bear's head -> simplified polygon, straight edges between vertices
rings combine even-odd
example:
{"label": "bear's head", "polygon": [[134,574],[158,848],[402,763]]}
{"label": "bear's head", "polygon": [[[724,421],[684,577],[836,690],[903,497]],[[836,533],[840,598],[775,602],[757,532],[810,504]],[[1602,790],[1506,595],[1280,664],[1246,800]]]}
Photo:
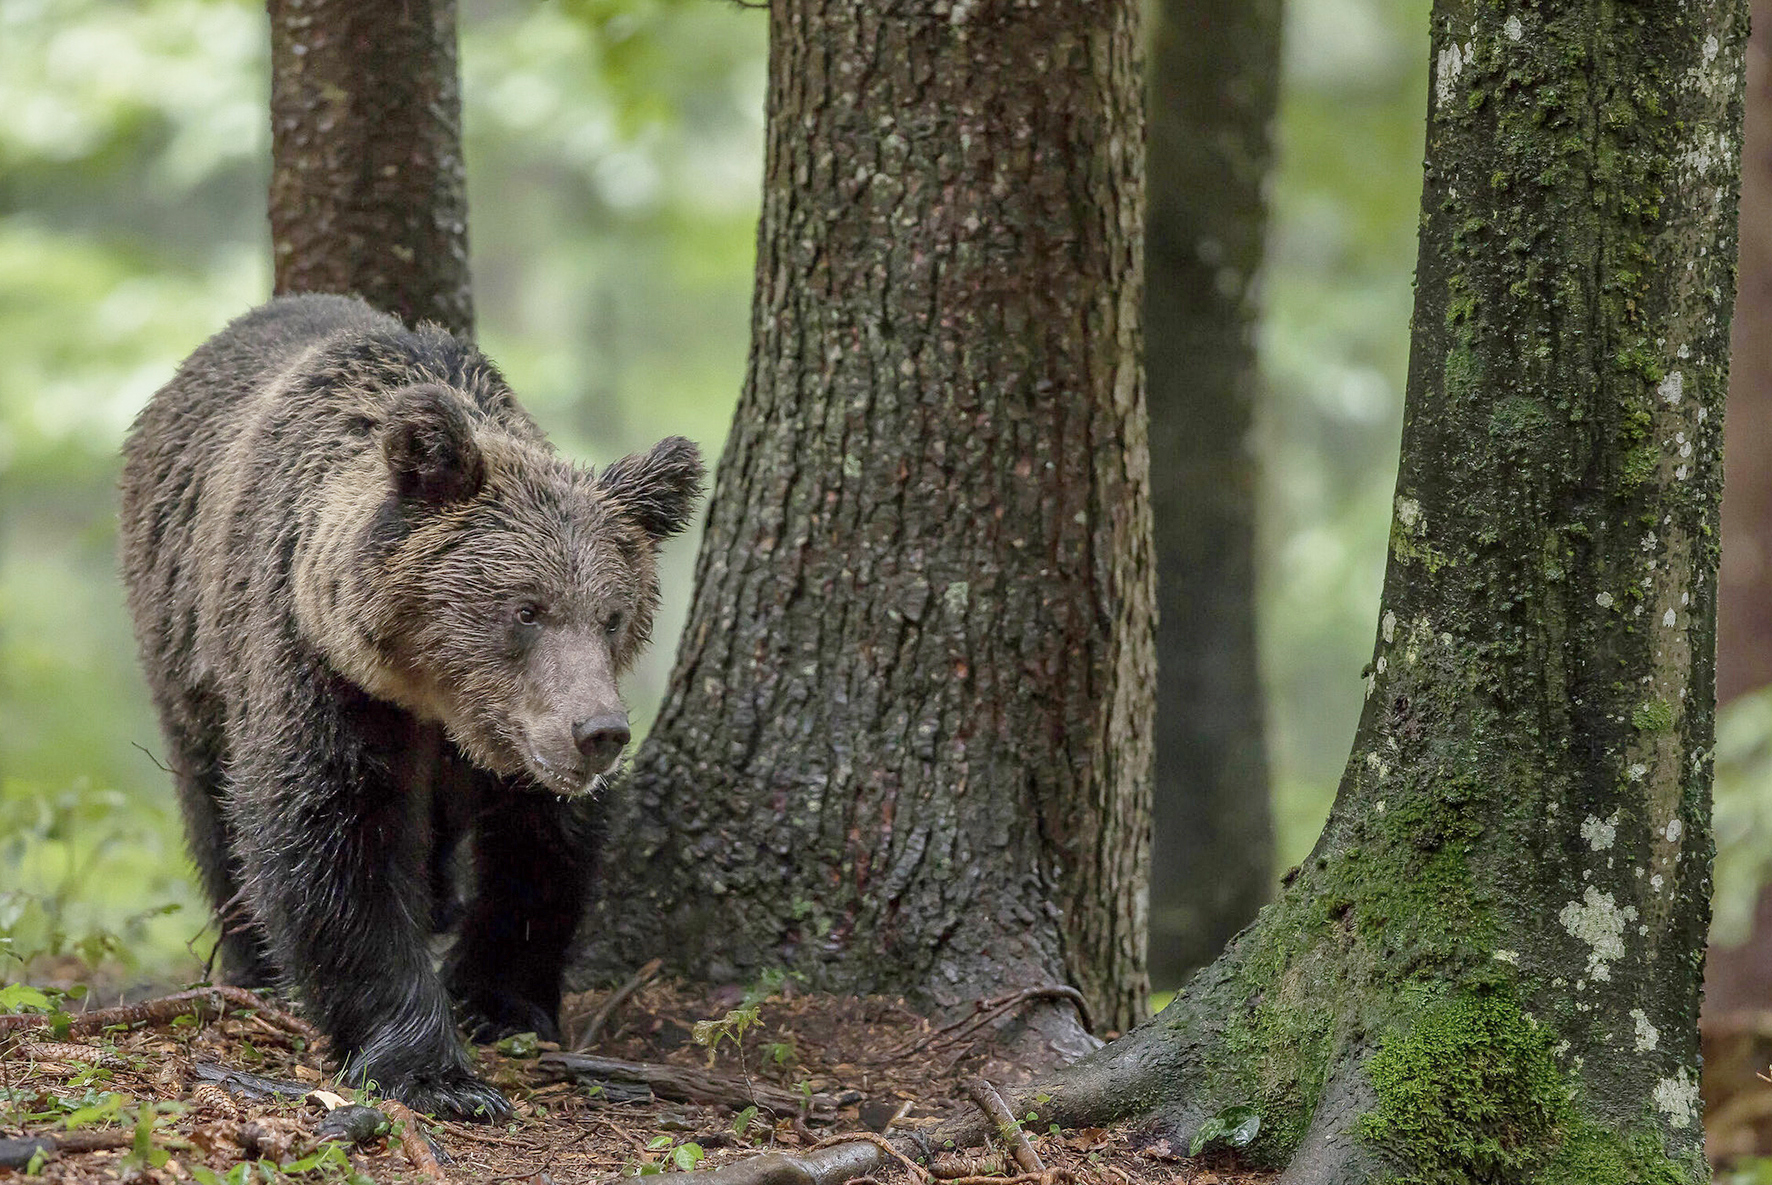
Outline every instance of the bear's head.
{"label": "bear's head", "polygon": [[429,383],[396,393],[383,422],[381,458],[389,483],[364,539],[372,561],[360,605],[385,691],[422,716],[438,720],[470,761],[501,774],[525,773],[560,795],[586,792],[618,762],[630,733],[617,682],[647,642],[658,599],[656,549],[688,524],[701,492],[704,468],[697,446],[677,436],[612,464],[600,473],[569,464],[537,439],[472,421],[458,393]]}

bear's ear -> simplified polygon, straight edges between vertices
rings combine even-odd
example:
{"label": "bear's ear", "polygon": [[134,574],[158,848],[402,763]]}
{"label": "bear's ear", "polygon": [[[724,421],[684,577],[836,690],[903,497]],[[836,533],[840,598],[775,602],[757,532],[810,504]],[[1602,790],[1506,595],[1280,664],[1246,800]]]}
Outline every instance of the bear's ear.
{"label": "bear's ear", "polygon": [[461,400],[441,385],[419,385],[398,392],[388,414],[383,452],[397,496],[403,501],[439,506],[474,498],[485,481],[485,462]]}
{"label": "bear's ear", "polygon": [[705,470],[697,445],[683,437],[668,437],[657,444],[647,453],[627,456],[609,465],[597,482],[606,495],[621,506],[655,541],[680,533],[688,523],[700,495]]}

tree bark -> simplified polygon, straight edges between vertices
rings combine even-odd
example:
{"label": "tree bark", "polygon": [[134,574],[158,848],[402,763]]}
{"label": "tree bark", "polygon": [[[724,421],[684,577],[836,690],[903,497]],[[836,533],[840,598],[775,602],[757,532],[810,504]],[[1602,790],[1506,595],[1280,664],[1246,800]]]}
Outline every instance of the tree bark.
{"label": "tree bark", "polygon": [[830,990],[898,992],[944,1006],[1019,984],[1072,982],[1106,1027],[1127,1026],[1143,1007],[1152,666],[1147,437],[1138,337],[1142,225],[1141,79],[1136,0],[882,0],[778,0],[772,6],[766,167],[749,372],[711,500],[693,602],[667,699],[614,808],[608,886],[597,906],[595,969],[636,964],[657,954],[675,971],[720,982],[785,967]]}
{"label": "tree bark", "polygon": [[1772,338],[1772,71],[1767,48],[1772,36],[1772,4],[1762,0],[1753,5],[1757,28],[1750,47],[1743,156],[1740,281],[1733,339],[1740,345],[1731,382],[1730,411],[1725,448],[1726,472],[1722,527],[1726,546],[1722,563],[1718,631],[1718,695],[1720,704],[1772,683],[1772,358],[1762,344]]}
{"label": "tree bark", "polygon": [[313,292],[354,293],[406,322],[434,321],[457,333],[472,334],[473,311],[468,272],[466,199],[461,147],[454,0],[269,0],[272,41],[272,175],[270,202],[276,293]]}
{"label": "tree bark", "polygon": [[[1772,335],[1772,63],[1768,59],[1768,43],[1772,41],[1772,0],[1756,0],[1748,56],[1741,185],[1741,236],[1738,299],[1733,326],[1734,349],[1725,444],[1725,492],[1722,514],[1724,549],[1719,580],[1717,691],[1720,705],[1772,682],[1772,362],[1763,345]],[[1713,944],[1707,956],[1704,1013],[1717,1019],[1737,1010],[1766,1008],[1772,1001],[1772,884],[1760,888],[1750,935],[1736,947]]]}
{"label": "tree bark", "polygon": [[1330,822],[1276,904],[1160,1016],[1038,1090],[1035,1124],[1145,1114],[1184,1136],[1225,1105],[1254,1103],[1264,1123],[1252,1157],[1289,1165],[1282,1182],[1694,1182],[1707,1180],[1697,1093],[1697,1010],[1709,891],[1709,819],[1722,418],[1732,309],[1745,0],[1696,0],[1680,6],[1569,0],[1503,7],[1476,0],[1437,0],[1413,351],[1387,577],[1365,708]]}
{"label": "tree bark", "polygon": [[1151,488],[1158,575],[1157,715],[1150,906],[1150,971],[1156,987],[1174,987],[1215,956],[1272,893],[1273,841],[1255,624],[1255,460],[1248,446],[1258,378],[1253,342],[1253,281],[1261,262],[1267,213],[1261,189],[1273,159],[1270,132],[1278,94],[1281,22],[1280,0],[1164,0],[1151,43],[1145,329],[1153,462]]}

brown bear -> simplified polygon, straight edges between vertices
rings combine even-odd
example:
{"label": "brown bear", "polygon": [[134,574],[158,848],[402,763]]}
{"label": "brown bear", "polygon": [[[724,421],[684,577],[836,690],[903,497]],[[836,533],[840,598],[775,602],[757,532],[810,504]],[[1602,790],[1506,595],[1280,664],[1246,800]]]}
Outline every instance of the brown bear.
{"label": "brown bear", "polygon": [[[164,727],[193,856],[221,922],[223,970],[238,984],[282,983],[315,1014],[351,1082],[370,1082],[418,1110],[494,1119],[510,1114],[502,1095],[476,1078],[456,1032],[456,1008],[477,1040],[527,1030],[556,1040],[562,966],[593,874],[601,822],[595,793],[630,739],[616,681],[646,643],[657,600],[656,549],[687,524],[700,493],[704,467],[694,444],[676,437],[596,473],[562,460],[476,347],[430,324],[411,330],[353,297],[281,297],[238,319],[198,349],[140,413],[124,448],[121,560],[145,672]],[[431,961],[430,932],[452,912],[452,852],[471,833],[473,896],[441,975]]]}

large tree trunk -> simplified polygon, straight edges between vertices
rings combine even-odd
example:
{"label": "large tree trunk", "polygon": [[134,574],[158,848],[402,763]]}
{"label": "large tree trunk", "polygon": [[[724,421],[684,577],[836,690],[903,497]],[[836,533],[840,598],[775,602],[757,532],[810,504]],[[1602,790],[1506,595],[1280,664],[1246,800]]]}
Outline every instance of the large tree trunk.
{"label": "large tree trunk", "polygon": [[273,171],[270,202],[276,292],[352,292],[410,324],[429,319],[464,335],[474,328],[467,259],[467,213],[461,147],[454,0],[271,0]]}
{"label": "large tree trunk", "polygon": [[786,966],[826,989],[901,992],[940,1006],[1016,984],[1071,982],[1084,992],[1099,1026],[1126,1026],[1143,1008],[1152,666],[1152,600],[1144,397],[1137,352],[1143,200],[1137,0],[895,0],[879,3],[779,0],[772,5],[766,173],[748,379],[717,474],[690,613],[667,700],[617,804],[594,956],[605,969],[660,955],[678,971],[719,981]]}
{"label": "large tree trunk", "polygon": [[1253,1102],[1264,1120],[1254,1155],[1290,1165],[1283,1181],[1612,1182],[1705,1181],[1698,1099],[1696,1013],[1708,906],[1719,463],[1732,297],[1745,0],[1646,5],[1580,0],[1502,7],[1479,0],[1438,0],[1413,354],[1388,571],[1366,705],[1331,820],[1277,903],[1160,1016],[1047,1087],[1038,1122],[1150,1113],[1185,1134],[1222,1106]]}
{"label": "large tree trunk", "polygon": [[1280,0],[1164,0],[1151,44],[1145,333],[1152,445],[1152,504],[1158,572],[1157,717],[1150,900],[1150,971],[1157,987],[1172,987],[1213,958],[1271,894],[1273,842],[1255,625],[1255,460],[1248,446],[1257,376],[1252,337],[1252,282],[1261,263],[1266,217],[1262,188],[1272,157],[1270,130],[1278,93],[1281,22]]}

